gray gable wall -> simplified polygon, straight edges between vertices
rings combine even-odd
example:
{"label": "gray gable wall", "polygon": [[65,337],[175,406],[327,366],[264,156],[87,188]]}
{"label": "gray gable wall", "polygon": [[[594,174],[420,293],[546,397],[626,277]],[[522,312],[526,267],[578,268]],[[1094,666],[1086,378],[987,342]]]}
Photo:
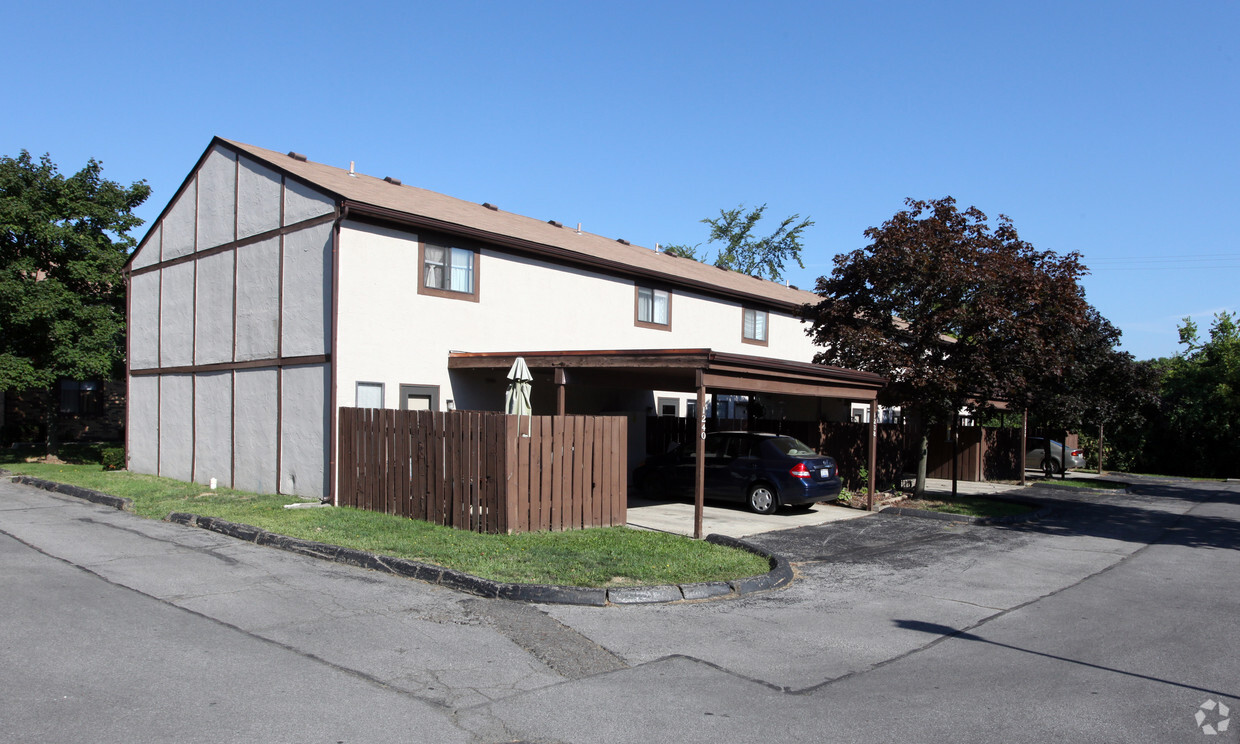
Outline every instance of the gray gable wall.
{"label": "gray gable wall", "polygon": [[202,483],[211,481],[245,490],[321,497],[327,494],[328,427],[334,198],[216,142],[205,154],[138,247],[129,264],[129,465],[131,470]]}

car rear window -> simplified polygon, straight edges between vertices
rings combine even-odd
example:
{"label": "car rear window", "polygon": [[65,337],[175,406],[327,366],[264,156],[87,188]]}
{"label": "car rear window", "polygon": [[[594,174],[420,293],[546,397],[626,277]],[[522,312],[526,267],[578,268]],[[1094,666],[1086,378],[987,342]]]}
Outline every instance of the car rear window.
{"label": "car rear window", "polygon": [[818,454],[815,450],[799,440],[793,437],[785,436],[779,436],[769,440],[772,445],[781,453],[785,455],[798,457],[815,456]]}

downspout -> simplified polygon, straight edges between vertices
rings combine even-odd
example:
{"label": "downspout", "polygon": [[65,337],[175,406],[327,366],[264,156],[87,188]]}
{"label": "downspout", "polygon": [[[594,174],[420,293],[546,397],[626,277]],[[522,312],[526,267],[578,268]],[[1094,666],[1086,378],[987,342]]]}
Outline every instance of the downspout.
{"label": "downspout", "polygon": [[[130,402],[133,398],[131,389],[132,327],[132,268],[128,265],[122,270],[122,279],[125,290],[126,315],[125,320],[125,397],[124,440],[124,467],[128,471],[130,467]],[[0,393],[0,423],[3,418],[3,395]]]}
{"label": "downspout", "polygon": [[338,449],[337,368],[338,348],[340,249],[341,223],[348,218],[350,205],[343,199],[337,208],[337,216],[333,223],[332,234],[332,297],[329,370],[328,386],[329,390],[329,419],[328,424],[329,446],[329,461],[328,465],[329,491],[326,499],[334,506],[339,506],[337,453]]}

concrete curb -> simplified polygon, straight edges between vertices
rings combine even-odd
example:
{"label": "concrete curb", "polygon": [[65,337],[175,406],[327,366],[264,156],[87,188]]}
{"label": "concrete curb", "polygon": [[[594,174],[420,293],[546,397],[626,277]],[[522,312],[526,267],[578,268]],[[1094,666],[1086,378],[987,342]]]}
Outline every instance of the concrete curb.
{"label": "concrete curb", "polygon": [[713,534],[707,537],[708,542],[744,550],[766,558],[772,568],[767,574],[730,581],[650,586],[604,588],[504,583],[478,577],[448,568],[270,533],[255,527],[216,518],[183,513],[171,513],[166,521],[209,530],[235,538],[308,556],[414,579],[482,597],[537,603],[595,606],[662,603],[727,598],[776,589],[790,584],[793,578],[791,566],[783,557],[769,554],[757,547],[733,538]]}
{"label": "concrete curb", "polygon": [[1040,519],[1049,515],[1054,511],[1054,506],[1047,505],[1038,500],[1022,496],[1009,496],[1007,497],[985,497],[995,501],[1042,507],[1028,513],[995,517],[977,517],[927,510],[895,506],[882,509],[881,513],[894,515],[986,526],[1022,523]]}
{"label": "concrete curb", "polygon": [[[735,538],[714,534],[705,538],[708,542],[744,550],[767,559],[771,569],[767,574],[728,581],[651,586],[605,588],[503,583],[482,578],[444,567],[271,533],[256,527],[212,517],[173,512],[165,521],[204,529],[238,539],[311,557],[383,572],[484,597],[536,603],[595,606],[663,603],[730,598],[780,588],[791,583],[794,574],[787,559]],[[12,481],[132,512],[132,500],[78,487],[25,476],[15,476]]]}
{"label": "concrete curb", "polygon": [[120,510],[132,512],[132,499],[123,498],[80,487],[48,481],[27,476],[13,476],[12,481],[18,483],[56,492],[108,506]]}

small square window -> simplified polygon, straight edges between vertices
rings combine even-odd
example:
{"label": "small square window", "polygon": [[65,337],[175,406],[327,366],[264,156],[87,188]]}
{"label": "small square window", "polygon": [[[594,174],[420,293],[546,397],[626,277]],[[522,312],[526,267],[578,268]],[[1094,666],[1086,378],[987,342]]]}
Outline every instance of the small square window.
{"label": "small square window", "polygon": [[383,383],[368,382],[358,382],[356,385],[356,408],[373,408],[382,409],[384,406],[384,387]]}
{"label": "small square window", "polygon": [[675,398],[661,398],[658,399],[659,411],[659,416],[667,416],[674,417],[678,416],[679,410],[679,400]]}
{"label": "small square window", "polygon": [[671,293],[665,290],[638,286],[636,293],[636,325],[641,326],[670,330],[671,310]]}
{"label": "small square window", "polygon": [[750,308],[744,308],[743,313],[742,341],[765,346],[768,342],[768,315],[767,311]]}

